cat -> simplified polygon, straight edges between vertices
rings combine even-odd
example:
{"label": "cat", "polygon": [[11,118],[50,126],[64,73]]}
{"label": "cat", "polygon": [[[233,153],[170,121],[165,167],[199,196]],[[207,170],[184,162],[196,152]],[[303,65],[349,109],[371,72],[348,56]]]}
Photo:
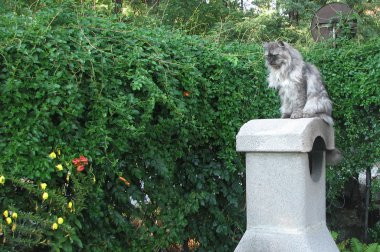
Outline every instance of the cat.
{"label": "cat", "polygon": [[[264,53],[266,66],[269,71],[268,82],[270,87],[278,90],[281,102],[281,118],[289,118],[293,119],[318,117],[322,119],[331,126],[333,126],[332,109],[332,102],[329,97],[322,80],[321,75],[316,66],[310,63],[304,61],[300,52],[284,41],[264,43]],[[339,163],[342,158],[341,152],[337,149],[332,150],[328,150],[326,156],[326,162],[333,165]]]}
{"label": "cat", "polygon": [[318,117],[322,119],[330,125],[333,125],[333,120],[331,116],[332,110],[332,103],[323,84],[321,76],[317,68],[313,65],[304,61],[300,52],[285,42],[280,41],[278,42],[270,42],[264,44],[264,52],[266,65],[269,71],[268,81],[269,87],[277,89],[281,100],[281,107],[280,109],[282,118],[293,118],[291,119]]}

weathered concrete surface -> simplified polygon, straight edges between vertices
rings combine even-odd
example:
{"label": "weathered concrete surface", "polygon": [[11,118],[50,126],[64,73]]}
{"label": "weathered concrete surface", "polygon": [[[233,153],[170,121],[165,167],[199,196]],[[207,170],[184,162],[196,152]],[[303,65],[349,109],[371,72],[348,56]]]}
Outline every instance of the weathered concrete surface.
{"label": "weathered concrete surface", "polygon": [[[333,129],[320,119],[270,119],[266,120],[252,120],[244,125],[237,136],[237,150],[246,152],[246,182],[247,212],[247,230],[234,252],[274,252],[278,251],[287,252],[305,252],[309,251],[322,252],[337,252],[338,250],[326,226],[325,209],[325,152],[320,149],[320,141],[330,148],[334,149],[334,134]],[[314,145],[314,141],[319,143]],[[314,147],[318,145],[318,150]]]}
{"label": "weathered concrete surface", "polygon": [[242,126],[236,138],[237,147],[237,151],[242,152],[307,152],[311,151],[314,141],[317,136],[321,136],[326,144],[326,149],[331,150],[335,148],[334,139],[334,131],[332,127],[319,118],[304,118],[302,119],[271,119],[251,120]]}
{"label": "weathered concrete surface", "polygon": [[331,237],[325,225],[318,228],[316,228],[307,232],[277,232],[264,232],[260,230],[252,229],[247,230],[235,251],[244,252],[299,252],[337,252],[339,251]]}

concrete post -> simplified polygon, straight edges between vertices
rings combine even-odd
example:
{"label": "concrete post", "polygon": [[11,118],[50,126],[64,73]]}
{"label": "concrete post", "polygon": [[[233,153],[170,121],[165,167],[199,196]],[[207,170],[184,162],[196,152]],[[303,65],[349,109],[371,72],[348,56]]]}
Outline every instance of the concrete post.
{"label": "concrete post", "polygon": [[304,119],[275,119],[253,120],[243,125],[236,138],[237,146],[237,151],[246,153],[246,190],[247,212],[247,230],[236,248],[234,252],[335,252],[339,251],[328,230],[326,224],[325,179],[325,150],[334,149],[334,129],[319,118],[306,118]]}

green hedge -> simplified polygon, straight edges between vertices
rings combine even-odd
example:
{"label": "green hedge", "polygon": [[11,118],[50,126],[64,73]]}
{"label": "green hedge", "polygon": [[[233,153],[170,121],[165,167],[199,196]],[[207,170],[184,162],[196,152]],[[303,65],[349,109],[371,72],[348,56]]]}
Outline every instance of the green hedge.
{"label": "green hedge", "polygon": [[[268,89],[261,45],[219,44],[194,36],[188,36],[161,28],[136,26],[131,21],[102,17],[90,12],[77,12],[68,4],[66,6],[43,8],[34,13],[19,15],[11,13],[0,16],[0,173],[5,178],[5,183],[0,191],[0,210],[9,209],[19,213],[16,230],[5,229],[6,242],[1,244],[6,249],[21,249],[49,247],[54,250],[76,251],[80,249],[91,251],[153,251],[181,245],[190,238],[199,243],[199,251],[232,251],[245,230],[244,157],[235,151],[235,136],[242,124],[250,119],[278,117],[279,100],[275,92]],[[331,198],[338,194],[340,187],[354,167],[371,164],[378,155],[379,89],[380,39],[362,45],[348,44],[337,50],[320,46],[302,52],[321,69],[334,102],[338,145],[348,157],[342,165],[329,173]],[[90,161],[84,172],[78,172],[70,160],[85,155]],[[42,201],[40,182],[48,183],[49,200]],[[58,216],[64,216],[65,221],[58,230],[51,230],[50,226]],[[66,208],[69,201],[74,202],[75,210]],[[48,158],[51,152],[57,153],[57,159]],[[63,171],[57,170],[56,164],[63,164]],[[131,204],[131,199],[138,201],[138,206]],[[35,237],[29,235],[32,229]]]}
{"label": "green hedge", "polygon": [[309,49],[306,54],[309,59],[319,67],[326,81],[328,90],[333,101],[336,136],[336,145],[341,148],[345,157],[344,161],[338,168],[334,167],[330,167],[328,178],[329,185],[328,196],[331,200],[337,198],[341,198],[343,186],[349,177],[353,176],[357,176],[357,172],[368,167],[372,167],[374,163],[379,161],[380,153],[380,143],[379,139],[380,133],[380,60],[380,39],[374,39],[363,44],[352,42],[349,43],[344,41],[338,43],[338,49],[331,48],[329,44]]}
{"label": "green hedge", "polygon": [[[57,216],[63,215],[72,218],[65,223],[76,231],[70,235],[82,241],[62,241],[66,231],[61,235],[51,232],[49,245],[67,250],[80,247],[92,251],[126,250],[139,251],[156,251],[194,238],[199,242],[203,251],[230,251],[236,244],[245,228],[243,158],[235,152],[235,136],[240,126],[249,119],[271,117],[277,114],[277,99],[273,91],[266,89],[265,74],[260,44],[242,48],[238,45],[221,46],[194,36],[189,36],[159,28],[140,28],[125,20],[121,22],[89,13],[78,13],[58,8],[45,8],[29,16],[5,15],[1,17],[0,62],[0,138],[0,170],[6,179],[5,190],[1,191],[1,209],[13,207],[18,211],[33,212],[36,205],[41,209],[33,215],[48,217],[50,213]],[[53,207],[42,203],[37,192],[18,184],[18,178],[28,178],[37,191],[39,182],[46,182],[49,188],[54,187]],[[86,174],[76,172],[71,160],[80,155],[88,156],[90,165]],[[66,203],[59,199],[63,195],[77,206],[75,215],[63,209]],[[75,183],[64,185],[69,170]],[[53,151],[62,153],[53,161],[47,156]],[[11,192],[16,184],[23,190],[23,194]],[[55,165],[63,162],[64,171],[57,171]],[[139,207],[134,207],[130,202],[130,197],[139,202]],[[120,181],[119,175],[129,181],[130,187]],[[12,237],[3,246],[12,246]],[[144,203],[145,194],[149,197],[150,203]],[[23,225],[26,230],[29,224],[26,220]],[[72,193],[67,196],[67,185]]]}

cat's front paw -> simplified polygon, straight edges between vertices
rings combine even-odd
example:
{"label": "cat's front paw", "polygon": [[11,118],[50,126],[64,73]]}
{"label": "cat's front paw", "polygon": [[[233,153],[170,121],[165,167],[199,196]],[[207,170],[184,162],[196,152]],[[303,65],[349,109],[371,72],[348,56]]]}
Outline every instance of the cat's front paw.
{"label": "cat's front paw", "polygon": [[305,113],[304,111],[303,116],[303,118],[311,118],[316,117],[316,114],[312,113]]}
{"label": "cat's front paw", "polygon": [[303,117],[303,115],[302,111],[295,111],[297,112],[293,112],[290,117],[292,119],[298,119]]}
{"label": "cat's front paw", "polygon": [[290,118],[291,115],[286,113],[285,113],[281,115],[282,120],[283,119]]}

